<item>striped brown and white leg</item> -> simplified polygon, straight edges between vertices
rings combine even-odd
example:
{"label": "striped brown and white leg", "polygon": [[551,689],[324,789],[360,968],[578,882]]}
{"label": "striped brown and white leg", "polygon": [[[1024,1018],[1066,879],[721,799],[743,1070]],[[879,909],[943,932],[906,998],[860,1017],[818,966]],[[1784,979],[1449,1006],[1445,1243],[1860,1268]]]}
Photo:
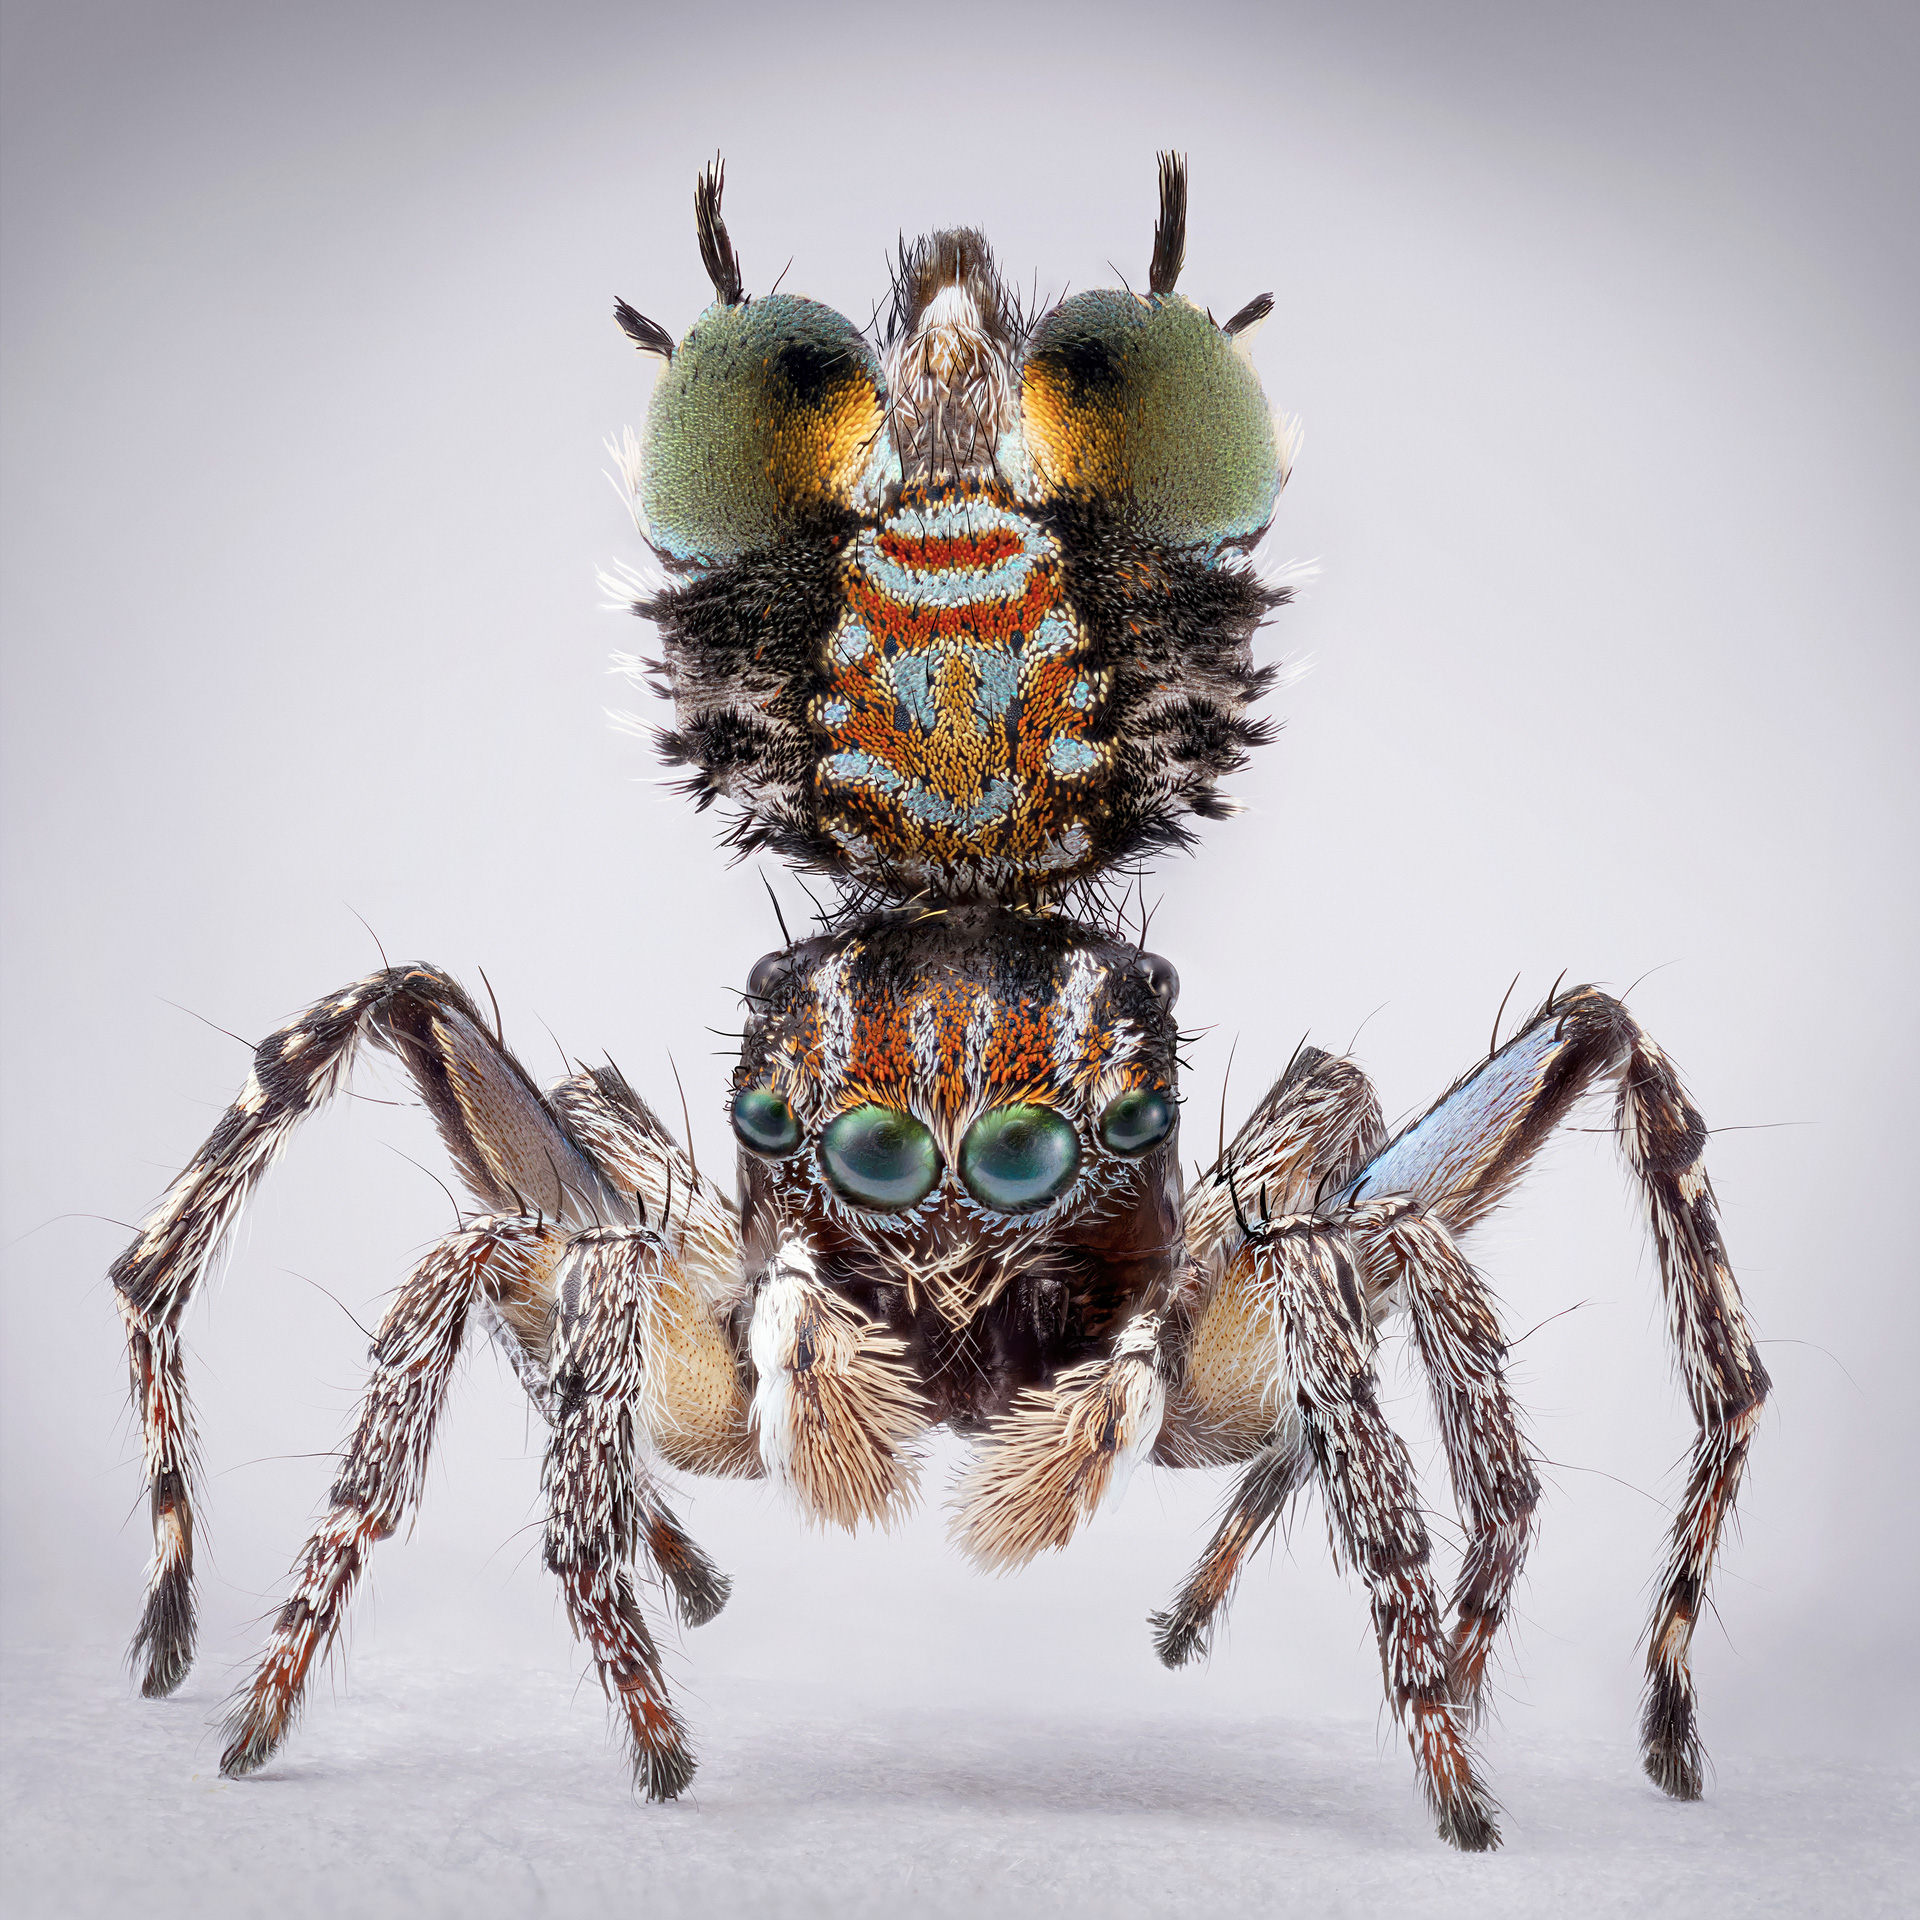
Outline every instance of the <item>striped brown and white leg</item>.
{"label": "striped brown and white leg", "polygon": [[376,1543],[390,1536],[420,1497],[431,1445],[471,1314],[484,1301],[508,1318],[529,1316],[549,1292],[550,1274],[565,1245],[565,1232],[532,1216],[483,1218],[442,1240],[413,1271],[384,1317],[372,1350],[375,1367],[323,1518],[296,1565],[294,1585],[251,1683],[237,1698],[229,1714],[220,1771],[233,1778],[260,1768],[280,1746],[298,1715],[316,1659],[324,1659],[342,1627],[353,1592]]}
{"label": "striped brown and white leg", "polygon": [[1725,1250],[1712,1191],[1703,1165],[1706,1128],[1665,1055],[1636,1026],[1618,1097],[1615,1121],[1624,1152],[1639,1178],[1658,1254],[1672,1331],[1697,1429],[1686,1494],[1676,1517],[1649,1631],[1642,1748],[1645,1772],[1663,1791],[1681,1799],[1699,1798],[1703,1786],[1704,1756],[1696,1725],[1696,1696],[1687,1658],[1722,1531],[1733,1510],[1748,1453],[1769,1386]]}
{"label": "striped brown and white leg", "polygon": [[1299,1414],[1290,1408],[1235,1484],[1213,1536],[1183,1586],[1167,1607],[1149,1616],[1157,1655],[1168,1668],[1179,1668],[1210,1653],[1212,1635],[1246,1563],[1273,1530],[1295,1496],[1306,1487],[1314,1467]]}
{"label": "striped brown and white leg", "polygon": [[1468,1533],[1465,1555],[1453,1598],[1451,1661],[1456,1698],[1472,1718],[1481,1710],[1487,1663],[1524,1563],[1541,1490],[1504,1377],[1505,1342],[1491,1295],[1440,1221],[1411,1201],[1362,1202],[1345,1217],[1375,1275],[1391,1276],[1412,1320],[1415,1342],[1427,1375],[1456,1503]]}
{"label": "striped brown and white leg", "polygon": [[315,1003],[261,1043],[244,1088],[109,1275],[127,1333],[133,1398],[140,1424],[155,1543],[142,1619],[131,1649],[147,1696],[171,1693],[189,1671],[194,1643],[192,1552],[196,1458],[181,1347],[184,1310],[262,1176],[286,1147],[300,1121],[344,1088],[363,1039],[399,1057],[413,1078],[468,1186],[484,1209],[501,1214],[537,1211],[552,1219],[631,1218],[632,1198],[605,1178],[458,986],[431,966],[388,968]]}
{"label": "striped brown and white leg", "polygon": [[1204,1654],[1246,1561],[1263,1543],[1313,1470],[1297,1408],[1280,1396],[1271,1304],[1258,1294],[1247,1259],[1244,1211],[1310,1212],[1322,1195],[1344,1182],[1385,1136],[1377,1095],[1353,1061],[1303,1047],[1239,1132],[1214,1169],[1188,1190],[1185,1225],[1197,1283],[1197,1304],[1190,1308],[1155,1459],[1176,1466],[1246,1462],[1211,1541],[1177,1596],[1150,1620],[1159,1658],[1176,1668]]}
{"label": "striped brown and white leg", "polygon": [[1418,1773],[1441,1837],[1465,1851],[1484,1851],[1500,1844],[1492,1802],[1476,1777],[1461,1710],[1456,1702],[1416,1479],[1405,1447],[1379,1409],[1373,1359],[1377,1342],[1357,1260],[1347,1238],[1312,1216],[1291,1216],[1258,1230],[1247,1251],[1254,1282],[1269,1293],[1287,1378],[1297,1396],[1306,1444],[1326,1499],[1337,1549],[1359,1569],[1369,1588],[1389,1707],[1407,1731]]}
{"label": "striped brown and white leg", "polygon": [[1647,1697],[1642,1726],[1643,1759],[1648,1776],[1676,1798],[1699,1797],[1703,1766],[1688,1652],[1722,1532],[1735,1500],[1751,1441],[1769,1386],[1728,1259],[1703,1159],[1707,1130],[1668,1059],[1619,1002],[1589,986],[1554,997],[1503,1047],[1463,1077],[1425,1114],[1371,1159],[1327,1211],[1397,1195],[1414,1198],[1458,1239],[1510,1192],[1540,1146],[1596,1080],[1617,1076],[1616,1130],[1648,1211],[1679,1366],[1697,1427],[1688,1486],[1676,1518],[1649,1636]]}
{"label": "striped brown and white leg", "polygon": [[643,1554],[669,1586],[689,1622],[707,1618],[724,1602],[726,1588],[687,1539],[662,1504],[646,1465],[648,1431],[656,1426],[661,1383],[652,1359],[682,1283],[659,1235],[647,1230],[594,1229],[575,1237],[557,1273],[558,1303],[551,1359],[554,1429],[543,1474],[548,1507],[544,1563],[559,1580],[570,1623],[591,1650],[603,1689],[621,1712],[636,1786],[650,1800],[671,1800],[690,1784],[695,1766],[634,1581],[634,1560]]}

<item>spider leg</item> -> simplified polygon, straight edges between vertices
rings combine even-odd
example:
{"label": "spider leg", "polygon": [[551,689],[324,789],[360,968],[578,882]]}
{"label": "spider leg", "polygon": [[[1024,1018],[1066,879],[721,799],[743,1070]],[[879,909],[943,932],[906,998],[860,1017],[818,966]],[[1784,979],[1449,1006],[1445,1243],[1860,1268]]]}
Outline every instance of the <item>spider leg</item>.
{"label": "spider leg", "polygon": [[1178,1668],[1208,1654],[1214,1624],[1224,1610],[1247,1559],[1256,1551],[1311,1475],[1313,1464],[1298,1414],[1289,1410],[1237,1481],[1213,1536],[1186,1582],[1167,1607],[1149,1616],[1157,1655],[1168,1668]]}
{"label": "spider leg", "polygon": [[252,1773],[273,1755],[296,1719],[316,1656],[323,1659],[339,1634],[351,1597],[375,1543],[390,1536],[420,1497],[431,1444],[471,1311],[484,1300],[513,1311],[547,1295],[549,1276],[565,1245],[566,1233],[531,1215],[481,1218],[435,1246],[403,1285],[383,1320],[373,1347],[375,1367],[323,1518],[297,1564],[293,1591],[281,1610],[255,1676],[229,1713],[220,1771],[230,1778]]}
{"label": "spider leg", "polygon": [[1457,1237],[1505,1197],[1537,1149],[1585,1090],[1603,1075],[1618,1076],[1615,1131],[1640,1186],[1658,1256],[1672,1335],[1697,1430],[1687,1490],[1676,1518],[1649,1635],[1642,1751],[1647,1775],[1675,1798],[1699,1797],[1703,1765],[1687,1654],[1722,1530],[1733,1506],[1754,1430],[1769,1388],[1725,1248],[1703,1159],[1707,1130],[1668,1059],[1620,1003],[1587,986],[1551,999],[1509,1044],[1460,1080],[1433,1108],[1370,1160],[1334,1204],[1351,1207],[1365,1196],[1411,1195]]}
{"label": "spider leg", "polygon": [[1268,1297],[1280,1355],[1299,1404],[1305,1443],[1322,1485],[1337,1546],[1361,1571],[1370,1592],[1389,1706],[1406,1727],[1421,1782],[1443,1838],[1465,1851],[1483,1851],[1499,1845],[1492,1803],[1477,1779],[1454,1692],[1415,1476],[1406,1448],[1379,1410],[1373,1358],[1377,1341],[1358,1260],[1347,1236],[1316,1217],[1299,1215],[1276,1219],[1250,1240],[1248,1264],[1254,1282]]}
{"label": "spider leg", "polygon": [[983,1571],[1012,1571],[1049,1548],[1061,1548],[1104,1501],[1119,1491],[1134,1466],[1153,1446],[1164,1416],[1168,1375],[1166,1302],[1152,1301],[1126,1321],[1107,1357],[1068,1368],[1048,1387],[1023,1390],[956,1490],[952,1538]]}
{"label": "spider leg", "polygon": [[155,1542],[144,1612],[131,1649],[136,1662],[144,1659],[143,1693],[158,1698],[177,1688],[191,1664],[195,1629],[192,1590],[192,1491],[198,1473],[181,1349],[180,1316],[259,1180],[287,1145],[298,1122],[343,1089],[363,1037],[400,1056],[412,1073],[469,1185],[492,1211],[515,1214],[532,1204],[563,1218],[580,1195],[623,1214],[626,1206],[561,1130],[523,1070],[486,1032],[477,1010],[454,983],[430,967],[384,969],[309,1007],[262,1042],[243,1090],[110,1274],[127,1332],[134,1401],[140,1415]]}
{"label": "spider leg", "polygon": [[[727,1328],[746,1298],[737,1214],[712,1182],[697,1174],[685,1152],[614,1067],[582,1072],[551,1087],[547,1098],[574,1138],[613,1182],[634,1194],[668,1261],[666,1272],[647,1294],[653,1309],[643,1322],[649,1394],[646,1410],[648,1439],[668,1465],[703,1474],[753,1478],[764,1472],[753,1430],[744,1354],[737,1354]],[[662,1534],[660,1548],[670,1561],[673,1551]]]}
{"label": "spider leg", "polygon": [[1359,1236],[1369,1269],[1397,1273],[1396,1293],[1410,1309],[1415,1339],[1430,1386],[1458,1510],[1467,1526],[1467,1548],[1453,1599],[1452,1669],[1457,1698],[1472,1716],[1480,1711],[1487,1662],[1529,1548],[1540,1487],[1503,1374],[1505,1342],[1490,1293],[1442,1223],[1414,1202],[1363,1202],[1344,1216]]}
{"label": "spider leg", "polygon": [[1184,1303],[1180,1356],[1154,1458],[1174,1466],[1248,1462],[1205,1552],[1176,1597],[1151,1619],[1157,1653],[1171,1667],[1205,1654],[1216,1621],[1247,1559],[1261,1545],[1313,1469],[1297,1409],[1284,1397],[1273,1361],[1273,1331],[1245,1255],[1248,1237],[1234,1197],[1267,1192],[1270,1210],[1305,1212],[1378,1146],[1386,1133],[1377,1097],[1366,1077],[1351,1061],[1303,1046],[1211,1171],[1188,1191],[1184,1216],[1195,1267],[1193,1297]]}
{"label": "spider leg", "polygon": [[[640,1171],[613,1159],[604,1168],[571,1125],[589,1109],[603,1117],[596,1138],[637,1130],[615,1093],[595,1082],[558,1103],[544,1097],[455,982],[433,967],[386,968],[320,1000],[266,1037],[243,1089],[110,1273],[128,1339],[132,1392],[140,1423],[155,1542],[143,1615],[131,1649],[146,1695],[159,1698],[177,1687],[191,1665],[195,1632],[191,1556],[196,1454],[183,1362],[181,1324],[185,1308],[258,1182],[286,1147],[300,1121],[344,1088],[363,1040],[399,1057],[413,1079],[470,1191],[485,1211],[504,1216],[536,1211],[552,1221],[631,1220],[639,1202],[659,1211],[668,1150],[654,1142]],[[729,1221],[723,1200],[682,1166],[680,1237],[697,1243],[706,1268],[723,1268]],[[544,1345],[544,1328],[528,1323],[508,1351],[521,1356]]]}
{"label": "spider leg", "polygon": [[623,1714],[636,1786],[649,1800],[673,1800],[691,1783],[695,1763],[666,1685],[660,1655],[634,1587],[631,1564],[642,1550],[667,1580],[689,1622],[708,1617],[725,1601],[725,1586],[702,1559],[688,1565],[689,1542],[660,1502],[642,1456],[645,1432],[656,1424],[661,1382],[657,1368],[658,1330],[677,1319],[671,1303],[677,1278],[660,1236],[648,1230],[592,1229],[572,1240],[557,1275],[558,1307],[551,1364],[555,1423],[543,1475],[549,1504],[544,1563],[559,1579],[570,1622],[592,1652],[603,1689]]}

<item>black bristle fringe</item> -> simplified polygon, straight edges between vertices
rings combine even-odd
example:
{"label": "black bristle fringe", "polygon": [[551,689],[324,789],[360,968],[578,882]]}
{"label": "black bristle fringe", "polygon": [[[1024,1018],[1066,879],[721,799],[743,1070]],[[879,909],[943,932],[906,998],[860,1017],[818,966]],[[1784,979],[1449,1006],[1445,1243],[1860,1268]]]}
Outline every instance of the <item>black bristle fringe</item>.
{"label": "black bristle fringe", "polygon": [[674,341],[659,323],[640,313],[624,300],[617,297],[614,308],[614,317],[621,328],[641,351],[656,354],[670,362],[674,354]]}
{"label": "black bristle fringe", "polygon": [[732,245],[721,211],[724,188],[724,162],[718,157],[700,172],[695,189],[695,220],[703,264],[721,304],[738,305],[742,299],[743,281],[739,257]]}
{"label": "black bristle fringe", "polygon": [[1159,216],[1156,224],[1149,280],[1150,293],[1162,296],[1172,294],[1184,265],[1186,241],[1188,174],[1185,156],[1163,151],[1159,156]]}
{"label": "black bristle fringe", "polygon": [[1231,337],[1259,325],[1272,313],[1274,302],[1271,291],[1255,296],[1225,322],[1222,330]]}

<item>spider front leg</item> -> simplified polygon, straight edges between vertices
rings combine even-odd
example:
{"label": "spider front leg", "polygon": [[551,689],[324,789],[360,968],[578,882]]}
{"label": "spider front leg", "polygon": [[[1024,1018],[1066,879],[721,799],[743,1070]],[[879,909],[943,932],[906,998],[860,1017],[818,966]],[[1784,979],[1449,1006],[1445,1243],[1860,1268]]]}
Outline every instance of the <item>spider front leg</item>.
{"label": "spider front leg", "polygon": [[191,1297],[261,1178],[290,1142],[298,1124],[344,1088],[363,1039],[402,1059],[472,1192],[488,1212],[512,1214],[536,1208],[549,1218],[630,1217],[631,1191],[614,1186],[577,1142],[456,983],[431,966],[386,968],[314,1003],[265,1039],[240,1094],[109,1274],[126,1331],[134,1403],[139,1417],[155,1541],[143,1613],[131,1650],[147,1697],[162,1697],[177,1688],[191,1665],[195,1633],[192,1502],[197,1474],[191,1410],[184,1375],[180,1324]]}

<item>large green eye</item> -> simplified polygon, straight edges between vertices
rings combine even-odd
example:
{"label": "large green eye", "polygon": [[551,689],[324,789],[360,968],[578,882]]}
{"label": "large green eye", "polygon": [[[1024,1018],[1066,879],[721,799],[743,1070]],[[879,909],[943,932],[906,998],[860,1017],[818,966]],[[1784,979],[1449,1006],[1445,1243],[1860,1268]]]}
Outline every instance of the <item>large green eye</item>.
{"label": "large green eye", "polygon": [[786,1099],[768,1088],[746,1088],[735,1094],[731,1111],[732,1123],[737,1136],[746,1147],[771,1158],[790,1154],[802,1143],[802,1127]]}
{"label": "large green eye", "polygon": [[1119,1094],[1106,1108],[1097,1126],[1102,1143],[1112,1152],[1125,1156],[1141,1155],[1164,1140],[1172,1130],[1175,1119],[1175,1107],[1165,1094],[1150,1088],[1136,1088]]}
{"label": "large green eye", "polygon": [[1049,489],[1092,495],[1122,503],[1148,536],[1175,547],[1249,541],[1270,521],[1285,474],[1271,413],[1250,362],[1207,314],[1177,294],[1139,296],[1119,291],[1089,291],[1063,302],[1042,320],[1031,338],[1022,372],[1021,415],[1029,455]]}
{"label": "large green eye", "polygon": [[846,502],[874,458],[884,420],[883,380],[870,345],[852,323],[821,303],[788,294],[736,304],[718,301],[705,312],[657,379],[644,438],[640,505],[652,543],[672,558],[690,563],[715,564],[772,545],[792,516],[833,501]]}
{"label": "large green eye", "polygon": [[937,1184],[942,1164],[930,1130],[910,1114],[868,1103],[840,1115],[825,1128],[820,1150],[831,1183],[840,1193],[860,1206],[883,1211],[901,1211],[916,1205]]}
{"label": "large green eye", "polygon": [[1052,1108],[1015,1104],[988,1110],[973,1123],[960,1148],[960,1172],[965,1185],[980,1203],[1003,1212],[1024,1212],[1046,1205],[1073,1182],[1080,1167],[1080,1146],[1074,1127]]}

